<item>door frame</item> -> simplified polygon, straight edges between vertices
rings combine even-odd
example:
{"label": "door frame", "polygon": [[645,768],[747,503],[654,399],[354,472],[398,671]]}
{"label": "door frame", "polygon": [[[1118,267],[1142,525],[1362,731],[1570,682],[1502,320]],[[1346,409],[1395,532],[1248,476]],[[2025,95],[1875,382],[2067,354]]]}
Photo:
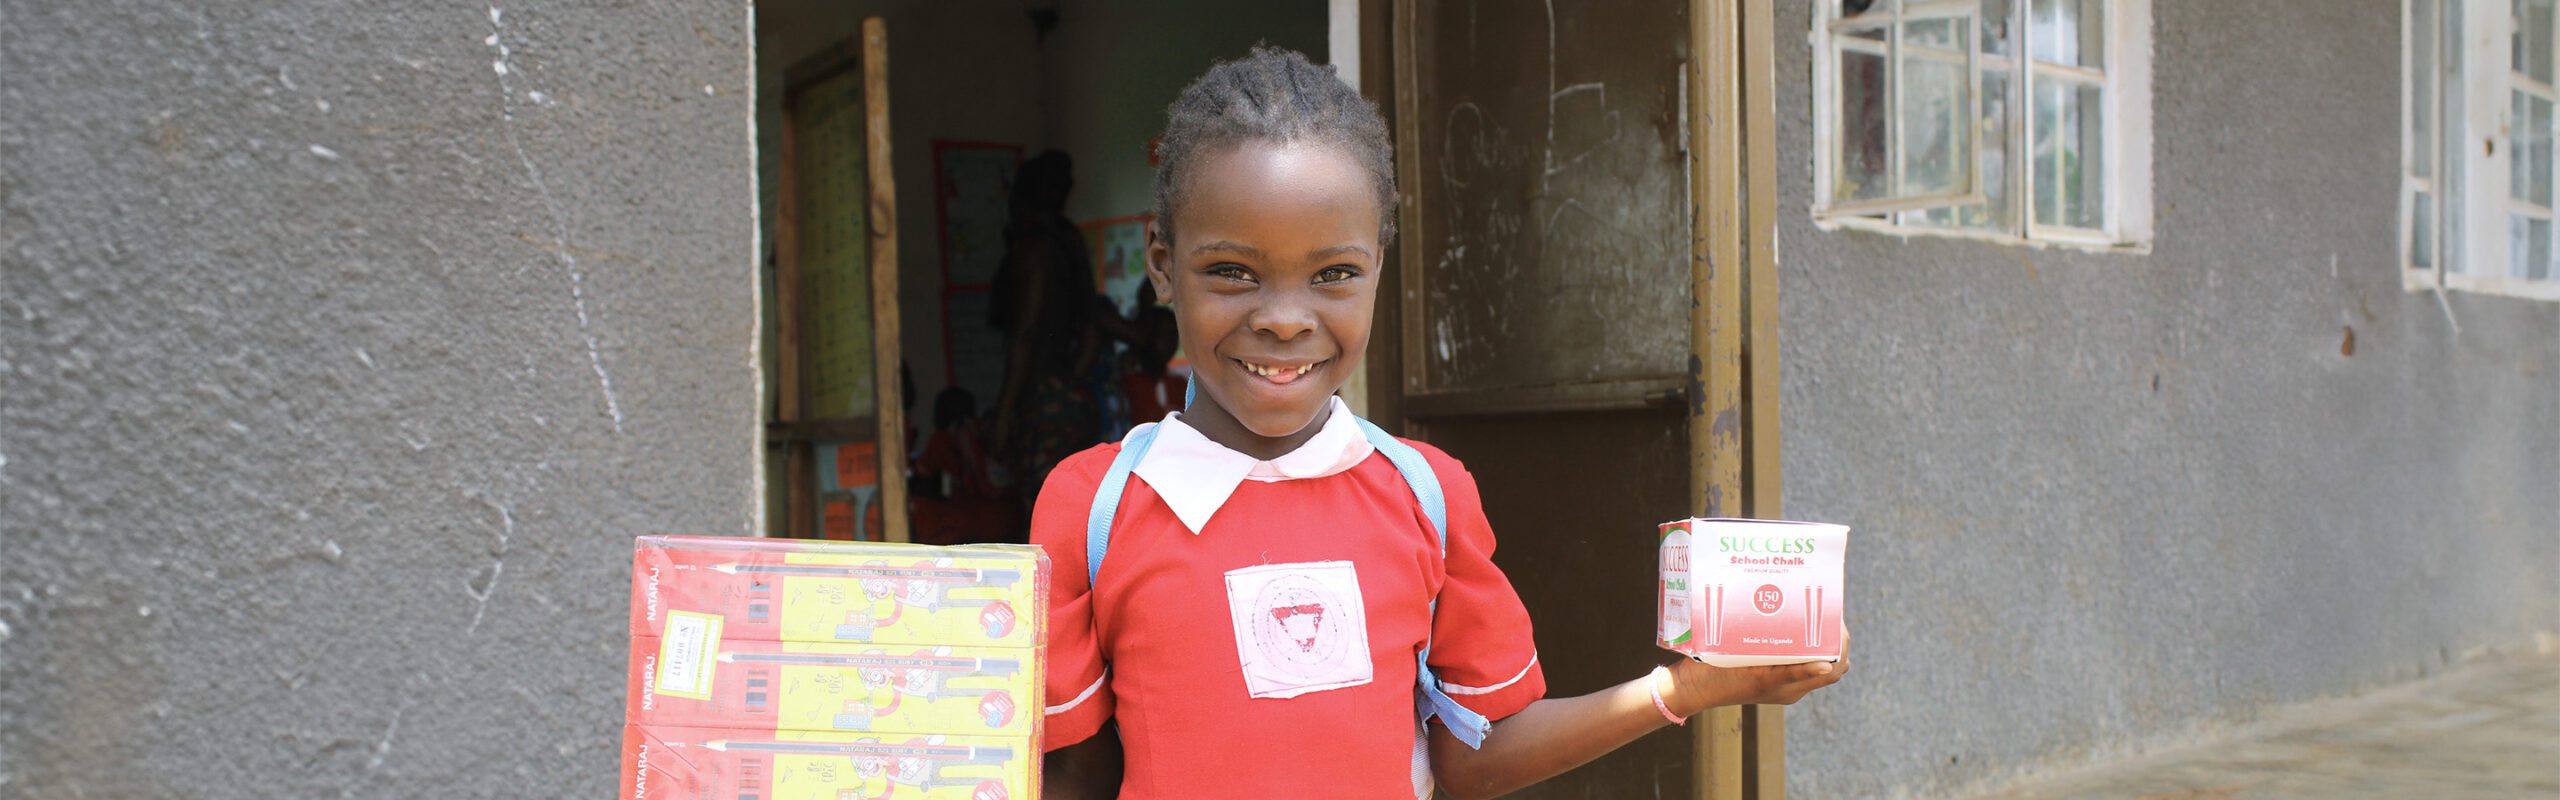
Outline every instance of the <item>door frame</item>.
{"label": "door frame", "polygon": [[[898,300],[898,259],[894,177],[892,173],[885,23],[879,16],[863,19],[859,39],[848,39],[787,69],[779,140],[775,266],[777,328],[777,399],[774,420],[765,427],[767,444],[784,447],[784,531],[797,538],[817,532],[820,510],[815,449],[817,441],[871,438],[876,445],[882,540],[900,542],[910,541],[907,510],[905,418],[901,366],[903,358]],[[805,341],[815,301],[803,288],[800,233],[801,201],[797,171],[797,112],[803,90],[850,70],[859,70],[863,85],[867,258],[874,384],[874,414],[869,417],[814,419],[808,415],[815,396],[811,356]]]}
{"label": "door frame", "polygon": [[[1388,333],[1371,337],[1360,394],[1365,416],[1392,431],[1407,432],[1410,411],[1455,414],[1621,409],[1677,403],[1687,410],[1690,512],[1700,516],[1782,517],[1776,171],[1773,0],[1687,0],[1691,26],[1688,106],[1691,196],[1691,370],[1685,387],[1659,387],[1639,382],[1553,387],[1533,392],[1432,394],[1404,352],[1422,346],[1427,309],[1419,292],[1406,292],[1408,274],[1424,268],[1419,249],[1404,246],[1422,226],[1421,210],[1429,200],[1413,163],[1419,101],[1411,37],[1418,0],[1338,0],[1329,4],[1334,29],[1351,26],[1358,43],[1356,85],[1379,107],[1396,139],[1401,240],[1384,257],[1399,268],[1385,271],[1373,330]],[[1784,706],[1712,708],[1691,729],[1695,742],[1695,797],[1713,800],[1781,800],[1785,794]]]}

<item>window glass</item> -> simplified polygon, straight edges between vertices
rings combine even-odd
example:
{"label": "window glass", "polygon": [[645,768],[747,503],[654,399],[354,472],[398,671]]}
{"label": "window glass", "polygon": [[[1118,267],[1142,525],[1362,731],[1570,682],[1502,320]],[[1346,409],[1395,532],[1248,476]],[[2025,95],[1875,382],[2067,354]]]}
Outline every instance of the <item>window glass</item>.
{"label": "window glass", "polygon": [[2104,63],[2103,23],[2105,18],[2103,0],[2032,0],[2031,55],[2037,60],[2061,65],[2101,68]]}
{"label": "window glass", "polygon": [[[1909,24],[1899,78],[1902,131],[1902,197],[1962,193],[1970,191],[1973,120],[1971,78],[1963,49],[1968,47],[1969,19],[1944,19]],[[1916,39],[1955,49],[1953,58],[1928,48],[1911,46]]]}
{"label": "window glass", "polygon": [[1987,56],[2003,57],[2011,55],[2009,28],[2013,20],[2013,0],[1982,0],[1980,7],[1980,39],[1982,52]]}
{"label": "window glass", "polygon": [[2422,179],[2432,176],[2435,158],[2433,109],[2435,104],[2436,0],[2411,0],[2409,43],[2412,50],[2409,56],[2410,88],[2408,92],[2412,173]]}
{"label": "window glass", "polygon": [[2550,261],[2553,257],[2552,242],[2552,224],[2550,220],[2531,218],[2521,215],[2510,215],[2509,258],[2509,276],[2531,280],[2550,276]]}
{"label": "window glass", "polygon": [[2410,229],[2410,242],[2409,263],[2415,268],[2433,268],[2435,210],[2432,197],[2427,193],[2421,192],[2414,195],[2412,206],[2413,217]]}
{"label": "window glass", "polygon": [[1909,212],[1901,215],[1899,222],[1916,226],[2003,231],[2013,229],[2014,223],[2009,201],[2011,176],[2006,160],[2008,133],[2008,72],[1986,68],[1983,72],[1983,91],[1977,137],[1979,174],[1976,181],[1984,200],[1979,203]]}
{"label": "window glass", "polygon": [[2035,224],[2081,228],[2100,228],[2104,223],[2103,149],[2100,134],[2103,129],[2099,88],[2055,80],[2034,80],[2033,128]]}
{"label": "window glass", "polygon": [[2513,0],[2512,9],[2515,25],[2511,48],[2511,69],[2534,81],[2548,85],[2553,82],[2553,44],[2554,0]]}
{"label": "window glass", "polygon": [[1839,65],[1839,118],[1837,140],[1840,151],[1833,195],[1836,203],[1884,198],[1889,196],[1887,152],[1886,79],[1885,56],[1842,50]]}
{"label": "window glass", "polygon": [[2510,132],[2510,194],[2512,198],[2547,208],[2552,205],[2552,151],[2553,101],[2521,91],[2513,93],[2512,124]]}

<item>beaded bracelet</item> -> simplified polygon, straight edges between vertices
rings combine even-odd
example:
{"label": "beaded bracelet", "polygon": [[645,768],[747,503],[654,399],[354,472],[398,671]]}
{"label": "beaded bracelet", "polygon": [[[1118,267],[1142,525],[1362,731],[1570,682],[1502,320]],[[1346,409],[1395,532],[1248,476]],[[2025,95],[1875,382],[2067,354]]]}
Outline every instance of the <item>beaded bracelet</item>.
{"label": "beaded bracelet", "polygon": [[1660,681],[1669,675],[1666,667],[1658,666],[1647,678],[1649,692],[1653,705],[1667,720],[1676,725],[1685,725],[1687,718],[1673,713],[1664,701],[1660,688]]}

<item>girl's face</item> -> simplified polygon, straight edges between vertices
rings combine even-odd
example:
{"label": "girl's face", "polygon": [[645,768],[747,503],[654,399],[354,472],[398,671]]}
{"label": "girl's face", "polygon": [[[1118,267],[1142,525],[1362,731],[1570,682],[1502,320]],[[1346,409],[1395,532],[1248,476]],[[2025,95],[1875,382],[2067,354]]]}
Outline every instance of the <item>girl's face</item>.
{"label": "girl's face", "polygon": [[1296,448],[1319,429],[1331,397],[1356,369],[1369,337],[1380,263],[1382,214],[1371,178],[1352,157],[1329,145],[1249,141],[1202,154],[1185,180],[1173,239],[1150,227],[1147,256],[1149,280],[1176,313],[1180,346],[1194,361],[1198,397],[1186,410],[1185,421],[1213,440],[1258,458],[1272,458]]}

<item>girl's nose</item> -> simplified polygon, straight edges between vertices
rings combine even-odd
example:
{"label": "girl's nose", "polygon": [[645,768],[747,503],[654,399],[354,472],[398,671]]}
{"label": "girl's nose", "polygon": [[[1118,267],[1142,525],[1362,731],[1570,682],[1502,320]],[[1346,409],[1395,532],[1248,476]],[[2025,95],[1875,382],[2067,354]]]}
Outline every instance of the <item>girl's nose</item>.
{"label": "girl's nose", "polygon": [[1253,329],[1258,332],[1271,334],[1284,341],[1294,339],[1317,326],[1317,318],[1312,307],[1299,298],[1283,295],[1258,307],[1250,319]]}

